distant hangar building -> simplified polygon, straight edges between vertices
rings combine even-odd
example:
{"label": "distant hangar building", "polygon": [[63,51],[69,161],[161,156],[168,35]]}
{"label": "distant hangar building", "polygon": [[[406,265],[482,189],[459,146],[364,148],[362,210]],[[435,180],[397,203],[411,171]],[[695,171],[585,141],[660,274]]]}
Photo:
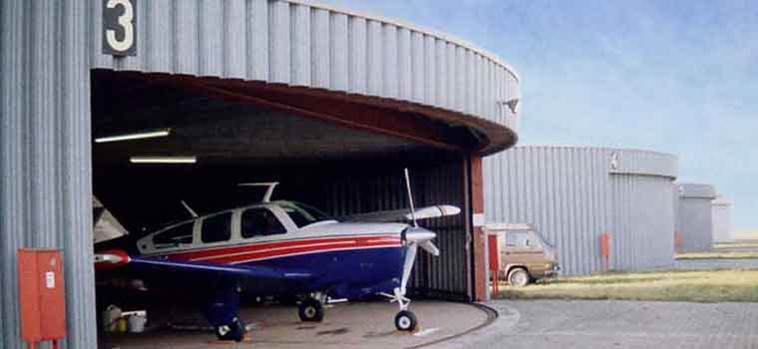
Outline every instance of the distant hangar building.
{"label": "distant hangar building", "polygon": [[[515,129],[519,100],[519,76],[497,57],[460,40],[404,23],[295,0],[237,0],[215,1],[124,0],[107,2],[99,0],[40,1],[0,0],[0,273],[0,349],[20,349],[16,250],[21,247],[62,249],[64,255],[68,348],[96,348],[96,299],[93,266],[93,192],[127,229],[135,232],[163,202],[177,204],[187,192],[200,196],[213,194],[212,184],[279,179],[282,197],[311,203],[337,215],[408,207],[401,172],[410,166],[417,205],[445,202],[462,207],[462,215],[432,222],[430,227],[439,233],[440,258],[421,255],[412,278],[414,293],[463,300],[484,299],[486,288],[481,216],[483,212],[482,157],[511,147],[517,140]],[[95,139],[142,133],[163,129],[161,138],[104,143]]]}
{"label": "distant hangar building", "polygon": [[676,234],[677,238],[676,250],[680,252],[700,252],[710,250],[713,243],[713,201],[716,197],[716,191],[712,185],[691,183],[677,183],[678,199],[676,202],[677,218]]}
{"label": "distant hangar building", "polygon": [[486,223],[524,223],[532,225],[557,249],[563,275],[579,275],[602,271],[605,264],[601,252],[601,235],[606,233],[610,236],[608,268],[614,270],[642,270],[658,267],[667,267],[673,264],[675,216],[673,200],[674,182],[678,172],[678,159],[674,155],[642,150],[561,146],[519,146],[484,159],[485,197]]}
{"label": "distant hangar building", "polygon": [[712,201],[713,241],[717,243],[720,242],[730,242],[734,240],[731,221],[731,215],[732,201],[728,198],[722,195],[717,195],[715,199]]}

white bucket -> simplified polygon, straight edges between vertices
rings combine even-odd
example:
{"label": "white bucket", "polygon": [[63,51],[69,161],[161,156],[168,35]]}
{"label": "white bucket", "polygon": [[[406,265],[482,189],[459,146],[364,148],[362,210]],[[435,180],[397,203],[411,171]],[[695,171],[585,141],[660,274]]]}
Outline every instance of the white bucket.
{"label": "white bucket", "polygon": [[136,333],[140,333],[144,331],[145,325],[147,320],[146,315],[142,314],[133,314],[128,317],[129,327],[129,332]]}

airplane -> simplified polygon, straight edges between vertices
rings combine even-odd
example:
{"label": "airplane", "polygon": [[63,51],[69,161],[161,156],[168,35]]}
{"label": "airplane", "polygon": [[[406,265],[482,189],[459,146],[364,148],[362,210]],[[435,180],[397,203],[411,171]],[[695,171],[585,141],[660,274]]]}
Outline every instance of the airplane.
{"label": "airplane", "polygon": [[261,202],[254,204],[199,216],[185,202],[181,202],[193,217],[157,230],[139,239],[131,250],[113,249],[95,252],[95,264],[98,275],[114,273],[139,281],[138,285],[172,289],[192,296],[195,302],[203,304],[203,315],[214,328],[217,339],[241,341],[246,333],[244,321],[238,315],[240,296],[268,296],[295,297],[299,298],[298,315],[302,321],[320,322],[324,316],[324,304],[331,299],[360,299],[371,296],[383,296],[398,304],[399,310],[394,319],[394,326],[401,331],[415,331],[418,322],[416,317],[409,309],[410,299],[406,297],[407,285],[419,247],[437,257],[440,250],[431,242],[437,234],[417,225],[418,220],[455,215],[461,212],[457,206],[443,205],[414,209],[407,169],[405,176],[411,210],[384,211],[352,216],[344,221],[339,221],[306,204],[282,200],[270,201],[276,183],[249,183],[241,185],[268,186]]}

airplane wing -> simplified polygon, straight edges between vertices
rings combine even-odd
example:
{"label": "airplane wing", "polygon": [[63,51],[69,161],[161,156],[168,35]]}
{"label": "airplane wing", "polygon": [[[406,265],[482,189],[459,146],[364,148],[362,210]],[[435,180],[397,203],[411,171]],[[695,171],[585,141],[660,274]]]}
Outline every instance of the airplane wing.
{"label": "airplane wing", "polygon": [[210,275],[217,276],[235,277],[259,279],[300,281],[310,279],[313,275],[308,271],[284,270],[260,266],[241,266],[225,264],[218,264],[203,262],[182,261],[165,259],[156,257],[132,256],[121,250],[111,250],[95,254],[95,266],[97,270],[105,270],[128,267],[131,272],[140,273],[163,274],[167,276],[186,273],[195,276],[206,276]]}
{"label": "airplane wing", "polygon": [[[412,220],[412,216],[409,209],[403,209],[401,210],[379,211],[354,215],[343,217],[342,221],[351,222],[383,222],[406,221]],[[415,216],[417,220],[421,220],[456,215],[460,213],[460,208],[450,205],[435,205],[419,208],[415,212]]]}

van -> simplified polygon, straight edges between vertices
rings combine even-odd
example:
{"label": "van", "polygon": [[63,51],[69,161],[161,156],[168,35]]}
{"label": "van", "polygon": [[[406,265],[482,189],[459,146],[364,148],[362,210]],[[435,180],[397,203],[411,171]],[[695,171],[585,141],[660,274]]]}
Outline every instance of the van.
{"label": "van", "polygon": [[554,247],[545,240],[541,234],[530,225],[526,224],[494,224],[484,227],[489,236],[495,236],[490,239],[490,243],[496,242],[496,248],[490,248],[491,253],[497,253],[496,263],[497,275],[498,280],[506,280],[511,286],[522,287],[538,280],[556,276],[560,269],[557,260],[557,253]]}

